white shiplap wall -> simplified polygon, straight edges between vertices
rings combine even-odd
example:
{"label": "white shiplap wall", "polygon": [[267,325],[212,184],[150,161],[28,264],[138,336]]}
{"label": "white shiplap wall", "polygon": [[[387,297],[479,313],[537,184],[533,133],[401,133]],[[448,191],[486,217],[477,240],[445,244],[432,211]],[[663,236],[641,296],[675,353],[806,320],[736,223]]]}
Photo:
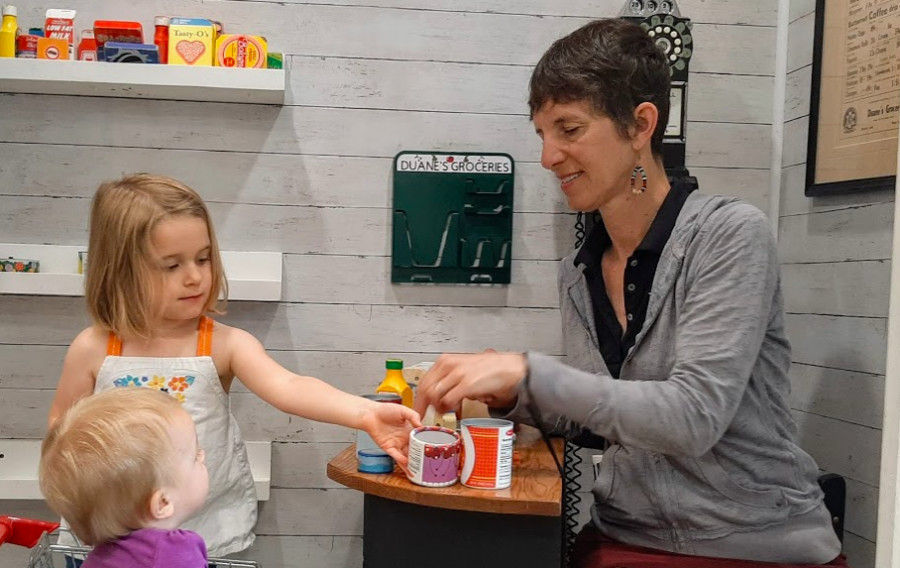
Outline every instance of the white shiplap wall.
{"label": "white shiplap wall", "polygon": [[845,549],[853,568],[874,567],[883,401],[894,194],[886,192],[811,198],[804,197],[815,9],[815,0],[792,0],[789,46],[779,248],[790,337],[794,347],[793,386],[793,405],[800,429],[802,445],[811,452],[823,469],[845,476],[848,486]]}
{"label": "white shiplap wall", "polygon": [[[156,0],[133,4],[102,0],[71,0],[66,6],[78,10],[80,26],[95,19],[139,19],[147,30],[156,14],[210,17],[222,21],[227,30],[266,34],[272,50],[285,52],[290,81],[285,107],[52,96],[0,95],[0,241],[84,245],[90,196],[99,181],[133,171],[152,171],[174,176],[197,188],[210,205],[223,249],[285,251],[284,302],[277,304],[233,303],[227,321],[252,331],[288,368],[321,377],[351,392],[369,392],[381,378],[384,358],[398,356],[415,363],[447,350],[532,349],[561,355],[555,281],[556,261],[573,247],[573,221],[552,180],[539,166],[539,142],[527,120],[526,89],[530,68],[553,40],[594,18],[615,16],[621,0],[376,0],[342,1]],[[390,159],[403,149],[510,152],[517,161],[513,285],[494,289],[395,287],[389,283]],[[767,207],[777,0],[682,0],[682,11],[694,20],[697,49],[692,66],[688,162],[705,191],[741,196],[762,208]],[[325,479],[325,462],[354,438],[351,431],[281,415],[239,387],[231,399],[247,439],[275,440],[272,500],[262,506],[254,557],[272,566],[361,567],[362,497]],[[66,346],[87,321],[79,299],[0,296],[0,437],[40,438]],[[39,503],[0,501],[0,513],[49,515]],[[48,4],[19,5],[22,25],[37,24]],[[0,566],[25,564],[6,547],[0,553]]]}

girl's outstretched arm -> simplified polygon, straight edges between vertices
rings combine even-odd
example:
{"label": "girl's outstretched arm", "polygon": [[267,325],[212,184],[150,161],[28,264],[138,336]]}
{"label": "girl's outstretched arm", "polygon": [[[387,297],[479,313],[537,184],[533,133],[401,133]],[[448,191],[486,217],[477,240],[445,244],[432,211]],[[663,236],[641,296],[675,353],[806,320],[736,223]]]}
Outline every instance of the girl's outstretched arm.
{"label": "girl's outstretched arm", "polygon": [[250,334],[240,329],[229,328],[227,346],[232,371],[246,387],[267,402],[284,412],[317,421],[336,424],[366,431],[380,447],[387,452],[403,467],[407,462],[407,448],[410,429],[421,425],[419,414],[405,406],[394,404],[380,404],[337,389],[317,378],[298,375],[284,368],[270,357],[260,342]]}

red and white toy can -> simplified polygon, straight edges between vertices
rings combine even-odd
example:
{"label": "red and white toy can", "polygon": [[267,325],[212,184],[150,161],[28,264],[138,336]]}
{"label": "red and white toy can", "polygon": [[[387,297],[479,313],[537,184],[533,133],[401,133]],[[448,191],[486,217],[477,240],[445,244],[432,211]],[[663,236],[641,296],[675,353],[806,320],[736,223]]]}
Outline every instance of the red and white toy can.
{"label": "red and white toy can", "polygon": [[435,426],[422,426],[410,432],[409,450],[408,477],[413,483],[428,487],[446,487],[455,484],[459,477],[460,436],[454,431],[446,428]]}
{"label": "red and white toy can", "polygon": [[513,456],[513,447],[515,436],[513,423],[507,420],[484,418],[474,418],[461,420],[461,432],[463,444],[463,463],[460,480],[463,485],[473,488],[497,490],[511,487]]}

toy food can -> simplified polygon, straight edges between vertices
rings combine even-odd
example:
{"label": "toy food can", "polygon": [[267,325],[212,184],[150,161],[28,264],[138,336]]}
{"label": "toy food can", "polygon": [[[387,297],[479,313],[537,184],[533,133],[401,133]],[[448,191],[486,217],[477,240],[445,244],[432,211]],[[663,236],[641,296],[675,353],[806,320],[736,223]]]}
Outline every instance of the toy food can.
{"label": "toy food can", "polygon": [[[362,430],[357,430],[357,450],[369,450],[382,453],[383,455],[387,456],[368,434],[368,433]],[[364,398],[378,402],[387,403],[402,404],[402,399],[399,395],[392,393],[380,393],[376,394],[368,394],[362,395]]]}
{"label": "toy food can", "polygon": [[33,59],[37,58],[38,44],[40,36],[27,34],[18,36],[17,41],[17,51],[16,58],[28,58]]}
{"label": "toy food can", "polygon": [[507,420],[487,418],[476,418],[461,420],[461,429],[463,448],[461,483],[467,487],[494,490],[507,488],[511,485],[513,458],[513,445],[515,438],[513,422]]}
{"label": "toy food can", "polygon": [[446,428],[435,426],[422,426],[410,432],[408,478],[415,484],[428,487],[445,487],[453,485],[458,481],[459,475],[460,437],[455,431]]}
{"label": "toy food can", "polygon": [[88,251],[79,251],[78,256],[78,274],[85,274],[88,266]]}
{"label": "toy food can", "polygon": [[381,474],[392,473],[394,469],[394,461],[389,455],[379,450],[357,450],[358,467],[358,471],[364,473]]}

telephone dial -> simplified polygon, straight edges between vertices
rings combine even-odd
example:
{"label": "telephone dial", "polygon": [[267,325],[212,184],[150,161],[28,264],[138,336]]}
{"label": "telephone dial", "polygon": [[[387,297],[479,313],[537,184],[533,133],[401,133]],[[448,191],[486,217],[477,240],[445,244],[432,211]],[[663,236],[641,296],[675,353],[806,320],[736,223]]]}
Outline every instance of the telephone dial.
{"label": "telephone dial", "polygon": [[669,64],[672,79],[670,116],[664,139],[664,163],[669,177],[691,182],[696,186],[697,182],[689,173],[685,165],[686,129],[686,116],[688,85],[688,69],[694,48],[691,20],[683,17],[675,0],[628,0],[618,17],[635,22],[646,31],[665,55]]}

